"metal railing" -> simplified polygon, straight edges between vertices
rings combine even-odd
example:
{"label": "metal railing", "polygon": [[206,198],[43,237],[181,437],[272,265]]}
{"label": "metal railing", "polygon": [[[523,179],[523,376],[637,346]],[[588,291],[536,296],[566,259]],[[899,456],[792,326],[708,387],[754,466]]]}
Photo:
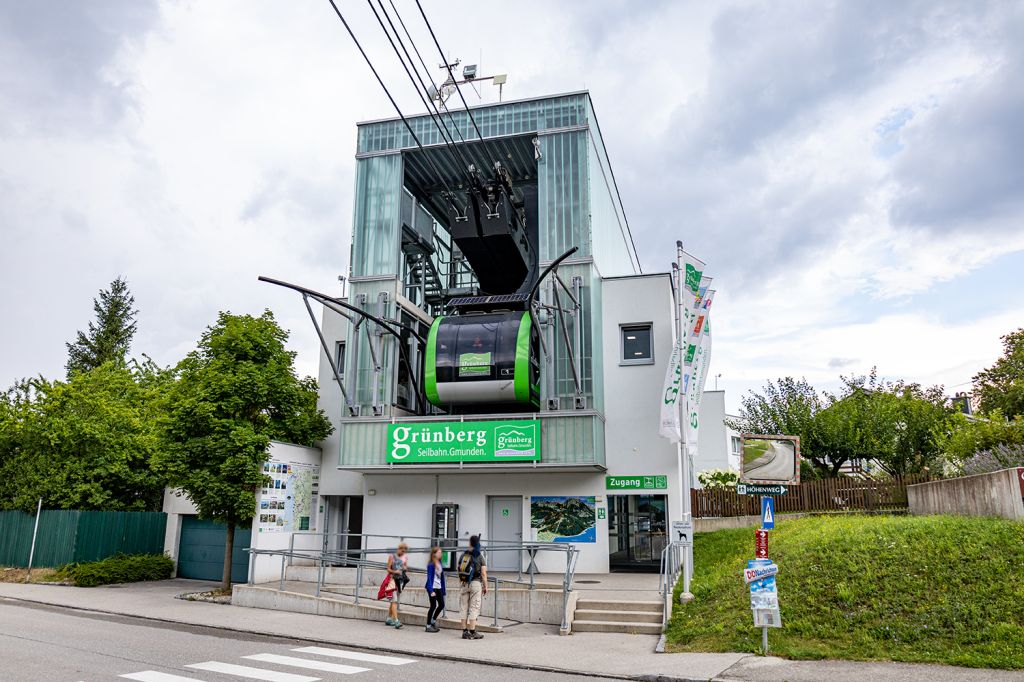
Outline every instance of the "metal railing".
{"label": "metal railing", "polygon": [[689,593],[689,572],[685,570],[686,557],[689,543],[679,542],[672,542],[662,549],[659,582],[659,591],[663,600],[663,627],[667,625],[672,610],[675,587],[681,574],[684,581],[683,591]]}
{"label": "metal railing", "polygon": [[[367,558],[372,555],[390,555],[397,552],[397,546],[374,548],[348,548],[348,538],[359,537],[361,545],[365,539],[372,538],[403,542],[422,540],[429,542],[427,546],[407,547],[408,554],[429,554],[432,546],[439,544],[438,539],[420,536],[394,536],[370,534],[332,533],[293,533],[290,539],[288,549],[246,549],[250,555],[248,585],[255,584],[255,563],[258,556],[280,556],[281,564],[278,589],[283,592],[287,567],[292,566],[295,559],[310,561],[317,567],[316,597],[320,598],[327,566],[341,566],[356,569],[354,604],[359,604],[365,570],[387,570],[387,562]],[[515,580],[488,575],[487,582],[493,585],[494,596],[493,623],[497,627],[499,619],[499,597],[502,584],[536,589],[535,576],[537,572],[534,560],[540,551],[565,554],[565,567],[562,577],[562,630],[568,630],[568,605],[579,553],[574,545],[563,543],[533,542],[511,542],[490,540],[480,542],[484,553],[513,552],[529,555],[528,581],[523,579],[522,560],[520,564],[519,577]],[[295,537],[324,536],[323,546],[315,549],[294,548]],[[327,549],[327,539],[332,536],[341,536],[345,549]],[[458,552],[470,549],[468,545],[442,547],[446,551]],[[406,573],[425,574],[427,569],[407,566]]]}

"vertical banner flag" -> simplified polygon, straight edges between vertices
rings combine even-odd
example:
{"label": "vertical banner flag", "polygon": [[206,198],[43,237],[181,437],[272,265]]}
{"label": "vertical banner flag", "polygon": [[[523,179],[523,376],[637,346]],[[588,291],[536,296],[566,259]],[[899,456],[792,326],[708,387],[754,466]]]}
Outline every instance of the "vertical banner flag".
{"label": "vertical banner flag", "polygon": [[699,411],[706,379],[709,374],[710,359],[712,342],[709,315],[714,295],[714,289],[704,292],[697,316],[690,331],[689,338],[690,346],[693,350],[693,362],[690,369],[691,376],[684,399],[686,411],[684,421],[685,440],[689,454],[696,454],[699,431]]}
{"label": "vertical banner flag", "polygon": [[678,341],[674,346],[667,370],[662,395],[659,435],[667,439],[672,443],[678,443],[681,439],[679,402],[681,398],[682,366],[680,349]]}

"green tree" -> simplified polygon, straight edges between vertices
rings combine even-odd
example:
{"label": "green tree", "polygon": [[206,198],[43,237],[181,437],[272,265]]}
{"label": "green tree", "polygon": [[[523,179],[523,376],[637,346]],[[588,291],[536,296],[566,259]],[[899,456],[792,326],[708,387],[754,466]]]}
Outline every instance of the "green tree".
{"label": "green tree", "polygon": [[124,278],[119,277],[112,282],[109,289],[100,291],[98,299],[93,299],[93,307],[96,317],[95,322],[89,321],[87,332],[78,331],[75,342],[66,344],[68,351],[66,368],[69,378],[75,371],[85,371],[96,368],[108,361],[124,365],[137,327],[135,320],[138,311],[134,309],[134,299]]}
{"label": "green tree", "polygon": [[[950,474],[961,475],[967,462],[978,453],[985,452],[998,453],[1001,445],[1015,450],[1024,448],[1024,417],[1019,415],[1010,420],[1006,419],[998,409],[986,415],[970,417],[957,412],[949,415],[944,424],[935,429],[935,438],[937,446],[943,453]],[[1001,462],[995,457],[1001,468],[1015,465],[1011,462]]]}
{"label": "green tree", "polygon": [[65,509],[159,511],[165,481],[151,470],[150,461],[159,441],[155,423],[161,373],[154,366],[125,366],[109,362],[89,371],[75,372],[69,380],[49,382],[41,378],[19,382],[0,398],[0,507],[33,510],[40,496],[48,508]]}
{"label": "green tree", "polygon": [[973,377],[974,396],[980,401],[980,412],[987,413],[999,410],[1007,419],[1024,414],[1024,327],[1002,337],[1003,347],[1003,355],[990,367],[980,372]]}
{"label": "green tree", "polygon": [[295,353],[285,349],[288,333],[280,328],[268,310],[259,317],[221,312],[216,323],[206,329],[197,347],[176,368],[177,379],[167,394],[166,412],[162,421],[165,444],[157,458],[158,465],[197,507],[200,517],[225,523],[227,530],[222,587],[230,588],[231,552],[236,526],[249,524],[256,511],[256,492],[267,479],[261,468],[268,457],[271,439],[311,446],[333,430],[325,414],[316,407],[317,385],[312,378],[299,379],[294,368]]}

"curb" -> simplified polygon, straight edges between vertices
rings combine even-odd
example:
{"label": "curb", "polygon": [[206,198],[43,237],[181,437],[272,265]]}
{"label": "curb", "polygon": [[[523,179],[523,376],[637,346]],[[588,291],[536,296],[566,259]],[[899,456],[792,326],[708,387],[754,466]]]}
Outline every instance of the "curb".
{"label": "curb", "polygon": [[584,675],[589,677],[605,679],[640,680],[647,682],[709,682],[707,678],[699,678],[653,675],[621,675],[505,661],[499,661],[456,655],[386,647],[371,647],[346,643],[328,639],[313,637],[296,637],[291,635],[272,633],[244,628],[205,624],[175,619],[145,616],[102,609],[73,606],[60,603],[20,597],[2,596],[0,601],[4,600],[45,605],[69,610],[118,616],[134,619],[246,634],[270,638],[289,639],[349,648],[366,651],[408,655],[431,659],[515,669],[562,674]]}

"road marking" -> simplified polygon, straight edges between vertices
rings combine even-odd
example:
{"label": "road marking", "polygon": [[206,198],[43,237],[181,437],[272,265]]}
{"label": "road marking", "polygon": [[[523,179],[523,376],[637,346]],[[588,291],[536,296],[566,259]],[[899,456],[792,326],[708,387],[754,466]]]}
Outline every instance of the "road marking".
{"label": "road marking", "polygon": [[351,674],[370,671],[366,668],[346,665],[275,654],[255,654],[241,657],[246,659],[269,663],[343,674]]}
{"label": "road marking", "polygon": [[387,665],[402,665],[416,662],[415,660],[391,656],[387,656],[341,650],[331,649],[323,647],[312,646],[307,647],[292,649],[296,652],[361,661],[371,663]]}
{"label": "road marking", "polygon": [[190,678],[149,670],[135,673],[120,675],[120,677],[141,682],[199,682],[194,678]]}
{"label": "road marking", "polygon": [[188,664],[186,667],[261,680],[268,682],[318,682],[320,678],[268,670],[214,661],[209,661],[204,663]]}

